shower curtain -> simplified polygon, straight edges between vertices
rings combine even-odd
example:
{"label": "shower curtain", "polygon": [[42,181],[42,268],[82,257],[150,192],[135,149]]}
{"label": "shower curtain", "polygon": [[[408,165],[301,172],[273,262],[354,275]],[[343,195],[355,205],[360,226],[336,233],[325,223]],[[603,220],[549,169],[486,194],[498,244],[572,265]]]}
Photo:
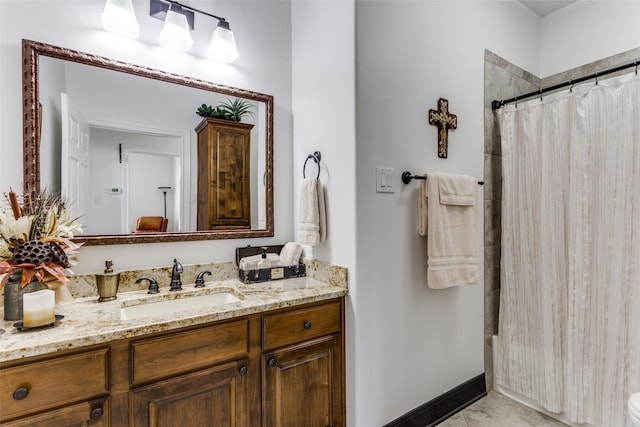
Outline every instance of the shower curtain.
{"label": "shower curtain", "polygon": [[496,383],[533,400],[549,411],[563,413],[570,421],[602,427],[626,426],[627,401],[631,393],[640,391],[640,77],[631,73],[624,76],[587,84],[524,103],[504,107],[500,112],[503,169],[502,216],[501,294],[496,374]]}

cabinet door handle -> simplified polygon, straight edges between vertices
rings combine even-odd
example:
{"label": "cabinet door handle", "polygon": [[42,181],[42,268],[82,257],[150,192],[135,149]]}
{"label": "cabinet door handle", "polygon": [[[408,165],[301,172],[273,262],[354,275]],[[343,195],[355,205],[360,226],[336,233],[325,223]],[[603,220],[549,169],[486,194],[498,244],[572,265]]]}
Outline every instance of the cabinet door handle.
{"label": "cabinet door handle", "polygon": [[18,401],[21,400],[26,399],[24,398],[28,397],[29,391],[26,387],[20,387],[13,392],[13,399]]}
{"label": "cabinet door handle", "polygon": [[246,376],[248,372],[248,368],[246,366],[242,366],[239,371],[239,374],[242,376]]}
{"label": "cabinet door handle", "polygon": [[313,324],[309,321],[305,321],[303,327],[304,325],[304,329],[308,330],[311,329],[312,325]]}
{"label": "cabinet door handle", "polygon": [[272,358],[268,361],[268,366],[273,367],[277,365],[276,359]]}
{"label": "cabinet door handle", "polygon": [[90,419],[95,421],[101,418],[103,414],[103,409],[100,407],[96,407],[92,409],[90,415]]}

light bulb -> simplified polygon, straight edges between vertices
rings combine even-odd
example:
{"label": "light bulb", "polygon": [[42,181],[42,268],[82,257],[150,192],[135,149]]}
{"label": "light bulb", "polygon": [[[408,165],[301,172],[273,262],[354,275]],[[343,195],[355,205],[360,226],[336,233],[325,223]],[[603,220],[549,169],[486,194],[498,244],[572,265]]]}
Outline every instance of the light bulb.
{"label": "light bulb", "polygon": [[233,32],[229,28],[228,22],[223,19],[219,21],[219,23],[212,36],[209,48],[207,55],[211,58],[226,63],[230,63],[239,57]]}
{"label": "light bulb", "polygon": [[104,10],[101,16],[102,23],[105,30],[118,34],[130,37],[137,37],[139,33],[139,25],[136,19],[131,0],[107,0],[105,6]]}
{"label": "light bulb", "polygon": [[168,48],[184,51],[188,51],[191,47],[193,43],[187,19],[185,15],[170,9],[167,12],[163,29],[160,36],[160,44]]}

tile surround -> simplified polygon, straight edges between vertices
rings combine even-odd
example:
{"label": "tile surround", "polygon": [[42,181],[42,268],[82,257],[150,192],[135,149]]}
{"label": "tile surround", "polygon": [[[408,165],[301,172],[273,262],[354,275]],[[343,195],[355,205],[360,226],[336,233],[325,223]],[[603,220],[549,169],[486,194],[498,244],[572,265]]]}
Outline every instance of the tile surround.
{"label": "tile surround", "polygon": [[517,95],[535,90],[541,85],[541,80],[530,73],[510,63],[492,52],[485,50],[485,69],[484,140],[485,144],[484,177],[485,184],[484,193],[485,206],[484,243],[484,267],[485,275],[484,279],[485,325],[484,331],[485,352],[485,366],[487,389],[491,390],[493,386],[493,363],[491,343],[491,336],[497,333],[500,283],[500,249],[501,227],[501,178],[502,174],[500,136],[498,117],[491,108],[491,102],[496,99],[507,99]]}

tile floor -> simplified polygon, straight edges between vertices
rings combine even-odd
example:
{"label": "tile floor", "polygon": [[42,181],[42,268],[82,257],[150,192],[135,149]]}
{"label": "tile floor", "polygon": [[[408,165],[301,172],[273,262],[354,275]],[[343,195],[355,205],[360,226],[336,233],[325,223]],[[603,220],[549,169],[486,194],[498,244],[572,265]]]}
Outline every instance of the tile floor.
{"label": "tile floor", "polygon": [[555,420],[543,414],[537,412],[510,399],[495,391],[490,391],[487,396],[476,402],[437,426],[439,427],[551,427],[567,427],[566,425]]}

